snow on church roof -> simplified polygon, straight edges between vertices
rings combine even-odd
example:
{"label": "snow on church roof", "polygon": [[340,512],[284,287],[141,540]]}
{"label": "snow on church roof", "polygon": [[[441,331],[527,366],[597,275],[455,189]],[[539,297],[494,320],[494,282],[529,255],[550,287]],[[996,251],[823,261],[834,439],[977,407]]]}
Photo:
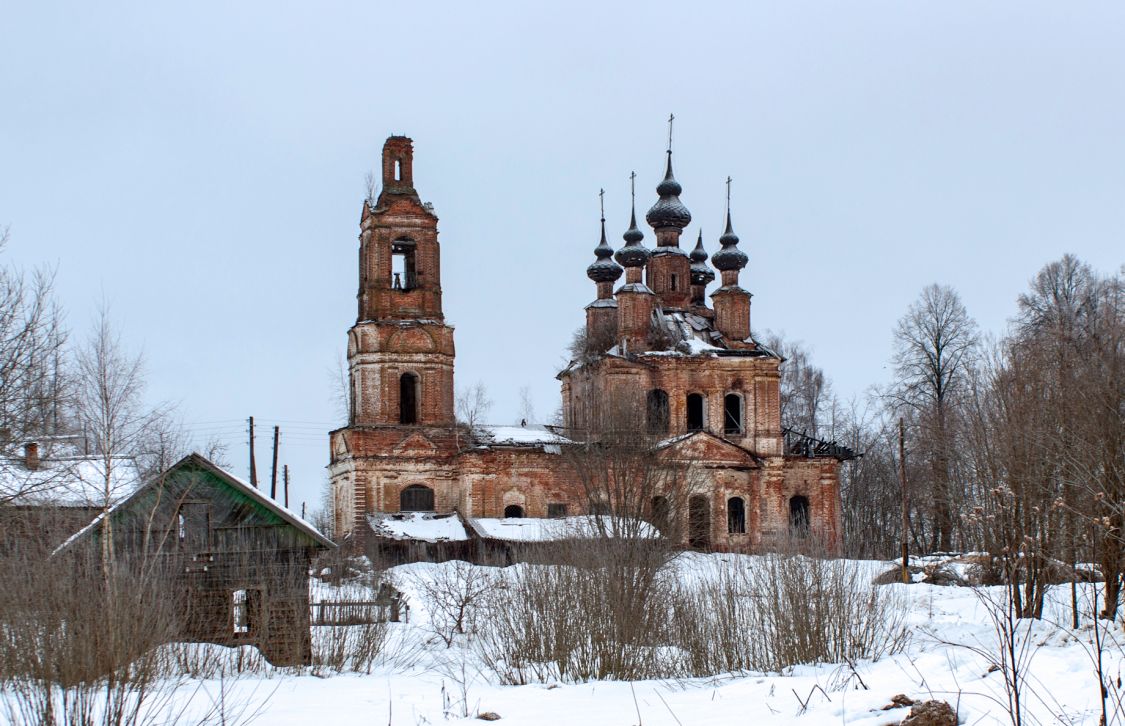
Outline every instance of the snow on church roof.
{"label": "snow on church roof", "polygon": [[545,426],[530,425],[526,426],[476,426],[475,433],[478,443],[483,446],[525,446],[542,447],[553,453],[558,453],[557,449],[561,444],[570,443],[568,439],[549,430]]}
{"label": "snow on church roof", "polygon": [[427,512],[408,512],[395,514],[375,514],[368,517],[369,524],[375,535],[395,540],[413,540],[429,542],[456,541],[468,540],[468,535],[459,517],[454,514],[438,514]]}

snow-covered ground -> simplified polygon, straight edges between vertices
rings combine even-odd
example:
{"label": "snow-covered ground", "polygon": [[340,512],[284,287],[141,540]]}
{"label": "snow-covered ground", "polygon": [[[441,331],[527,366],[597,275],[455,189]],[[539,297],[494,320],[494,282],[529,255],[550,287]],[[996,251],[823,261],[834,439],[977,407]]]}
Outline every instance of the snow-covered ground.
{"label": "snow-covered ground", "polygon": [[[884,586],[898,591],[908,604],[910,639],[904,652],[873,662],[796,666],[781,674],[745,673],[678,681],[553,683],[519,686],[499,686],[467,647],[447,647],[427,627],[429,614],[418,592],[417,582],[455,564],[416,564],[395,568],[390,574],[411,600],[411,623],[391,624],[386,659],[367,674],[296,675],[279,670],[234,682],[230,697],[252,700],[262,708],[257,722],[280,726],[325,723],[333,726],[383,724],[407,726],[475,722],[479,713],[493,712],[506,724],[546,726],[583,725],[705,726],[735,724],[898,724],[910,708],[883,709],[897,693],[916,700],[941,699],[957,707],[961,724],[1010,723],[1002,671],[990,670],[990,660],[977,650],[999,655],[995,630],[986,605],[973,589],[922,584]],[[1100,715],[1099,690],[1092,659],[1094,631],[1089,616],[1092,585],[1082,585],[1083,628],[1070,630],[1070,586],[1053,589],[1045,621],[1020,626],[1028,635],[1029,674],[1024,701],[1028,723],[1097,723]],[[1122,672],[1121,626],[1108,628],[1104,670],[1115,680]],[[676,564],[684,572],[705,569],[724,556],[686,554]],[[889,568],[889,563],[862,563],[873,575]],[[184,685],[184,693],[195,692],[197,682]],[[208,681],[203,686],[214,691],[218,682]],[[1002,588],[985,591],[1001,596]]]}

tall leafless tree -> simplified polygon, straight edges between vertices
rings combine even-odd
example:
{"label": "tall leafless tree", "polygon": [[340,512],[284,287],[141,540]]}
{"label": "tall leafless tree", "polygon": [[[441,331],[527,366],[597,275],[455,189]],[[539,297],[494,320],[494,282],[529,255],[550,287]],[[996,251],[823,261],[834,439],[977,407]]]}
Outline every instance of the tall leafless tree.
{"label": "tall leafless tree", "polygon": [[969,315],[956,292],[951,287],[934,284],[925,288],[897,324],[894,335],[896,380],[891,392],[892,399],[912,412],[915,424],[913,449],[925,460],[932,511],[932,535],[930,548],[949,551],[953,546],[956,502],[959,498],[953,452],[959,410],[967,385],[970,368],[975,358],[979,339],[977,325]]}

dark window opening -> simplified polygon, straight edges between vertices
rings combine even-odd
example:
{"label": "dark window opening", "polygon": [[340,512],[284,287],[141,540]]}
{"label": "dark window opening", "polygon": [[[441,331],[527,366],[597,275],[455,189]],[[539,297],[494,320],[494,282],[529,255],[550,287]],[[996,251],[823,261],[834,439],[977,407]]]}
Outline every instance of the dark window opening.
{"label": "dark window opening", "polygon": [[257,632],[262,600],[262,592],[260,588],[248,588],[231,591],[231,621],[233,635],[252,635]]}
{"label": "dark window opening", "polygon": [[647,430],[650,435],[661,435],[668,433],[669,419],[669,402],[667,393],[659,389],[655,389],[648,392],[647,397]]}
{"label": "dark window opening", "polygon": [[700,394],[689,394],[687,397],[687,431],[699,431],[704,429],[704,397]]}
{"label": "dark window opening", "polygon": [[176,523],[178,540],[181,550],[191,553],[202,553],[210,550],[210,505],[206,502],[184,502],[179,506]]}
{"label": "dark window opening", "polygon": [[610,513],[610,508],[606,502],[598,500],[590,502],[589,510],[591,515],[602,516],[608,516]]}
{"label": "dark window opening", "polygon": [[434,491],[430,488],[423,485],[414,484],[407,487],[400,492],[400,511],[405,512],[413,512],[434,511]]}
{"label": "dark window opening", "polygon": [[689,501],[688,543],[690,547],[697,549],[707,549],[710,544],[710,507],[707,497],[700,495],[693,495]]}
{"label": "dark window opening", "polygon": [[548,518],[562,518],[567,516],[567,505],[564,503],[549,503],[547,507],[547,514]]}
{"label": "dark window opening", "polygon": [[524,518],[524,511],[522,507],[518,505],[507,505],[504,510],[504,518]]}
{"label": "dark window opening", "polygon": [[659,495],[652,498],[651,503],[651,524],[655,527],[662,533],[667,534],[668,529],[670,522],[670,507],[667,497]]}
{"label": "dark window opening", "polygon": [[810,523],[809,500],[803,496],[794,496],[789,501],[789,523],[791,533],[799,537],[804,537],[808,535],[809,531]]}
{"label": "dark window opening", "polygon": [[415,243],[410,240],[398,240],[393,243],[391,248],[392,256],[392,288],[396,290],[407,291],[414,289],[416,285],[416,266]]}
{"label": "dark window opening", "polygon": [[742,400],[740,396],[736,394],[727,394],[724,399],[724,432],[728,434],[740,434],[743,430]]}
{"label": "dark window opening", "polygon": [[727,501],[728,524],[728,532],[732,534],[746,534],[746,519],[745,504],[743,499],[739,497],[732,497]]}
{"label": "dark window opening", "polygon": [[671,291],[677,291],[677,274],[670,274],[670,287]]}
{"label": "dark window opening", "polygon": [[418,423],[417,401],[418,397],[418,376],[412,373],[403,373],[400,378],[400,407],[399,420],[400,424],[410,425]]}

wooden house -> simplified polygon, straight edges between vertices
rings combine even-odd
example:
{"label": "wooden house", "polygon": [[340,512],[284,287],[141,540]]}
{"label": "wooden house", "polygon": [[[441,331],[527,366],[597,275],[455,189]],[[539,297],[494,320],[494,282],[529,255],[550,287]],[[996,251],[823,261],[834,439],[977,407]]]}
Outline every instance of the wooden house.
{"label": "wooden house", "polygon": [[199,455],[191,454],[102,514],[60,546],[55,555],[111,551],[114,563],[158,573],[167,582],[160,587],[178,605],[177,640],[258,647],[269,661],[277,665],[298,665],[311,663],[309,588],[309,564],[318,551],[336,546],[311,525],[249,485]]}

